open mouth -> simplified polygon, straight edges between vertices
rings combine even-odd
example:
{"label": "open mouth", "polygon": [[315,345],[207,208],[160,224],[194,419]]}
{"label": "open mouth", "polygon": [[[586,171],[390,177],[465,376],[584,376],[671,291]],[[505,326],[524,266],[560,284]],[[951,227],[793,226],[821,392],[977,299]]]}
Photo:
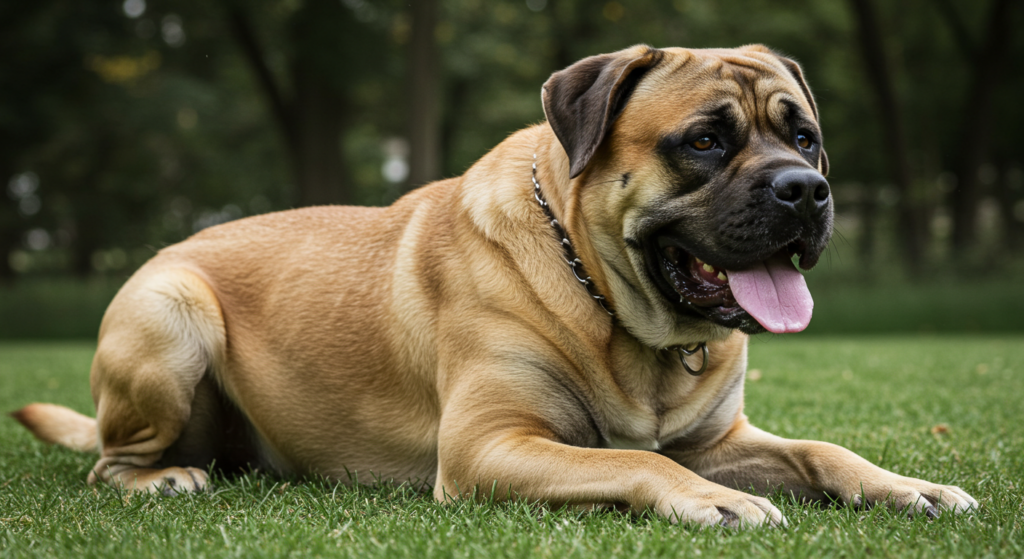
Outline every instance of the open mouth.
{"label": "open mouth", "polygon": [[796,254],[802,254],[806,247],[799,241],[789,243],[767,259],[731,270],[705,261],[688,251],[670,236],[658,236],[648,263],[653,265],[651,271],[659,288],[676,306],[702,315],[714,322],[730,328],[737,328],[747,333],[756,333],[766,330],[777,333],[797,332],[803,330],[810,321],[813,303],[802,274],[793,266],[792,257]]}

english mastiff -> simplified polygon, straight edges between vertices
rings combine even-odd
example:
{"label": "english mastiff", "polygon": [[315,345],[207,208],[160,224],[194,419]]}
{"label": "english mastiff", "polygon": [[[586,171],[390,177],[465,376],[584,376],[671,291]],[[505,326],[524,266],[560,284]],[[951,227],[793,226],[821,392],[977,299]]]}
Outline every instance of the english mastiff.
{"label": "english mastiff", "polygon": [[480,496],[586,506],[608,504],[702,525],[785,524],[781,511],[756,493],[781,489],[799,496],[867,506],[882,502],[923,514],[970,510],[978,503],[961,489],[896,475],[832,443],[782,439],[751,426],[742,410],[748,334],[799,331],[811,320],[812,300],[798,269],[813,267],[831,236],[833,212],[816,106],[798,65],[760,45],[730,50],[657,49],[641,46],[585,59],[551,76],[541,91],[547,121],[511,135],[460,176],[412,191],[389,207],[314,207],[253,217],[210,228],[159,252],[124,285],[105,313],[90,376],[96,420],[57,406],[33,403],[14,414],[42,440],[101,453],[87,480],[145,491],[182,492],[207,487],[209,465],[259,468],[283,474],[319,474],[342,482],[384,480],[424,484],[440,499]]}

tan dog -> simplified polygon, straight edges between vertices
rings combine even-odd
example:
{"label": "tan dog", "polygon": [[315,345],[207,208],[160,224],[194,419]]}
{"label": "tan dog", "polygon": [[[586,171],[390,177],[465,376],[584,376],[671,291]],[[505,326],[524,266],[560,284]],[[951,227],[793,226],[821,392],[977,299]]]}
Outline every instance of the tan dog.
{"label": "tan dog", "polygon": [[166,493],[204,488],[209,464],[258,467],[289,474],[317,473],[341,480],[411,480],[431,485],[437,498],[483,494],[563,504],[615,504],[700,524],[752,525],[785,522],[769,500],[732,489],[786,490],[805,497],[891,505],[933,515],[940,509],[968,510],[978,504],[962,490],[892,474],[831,443],[784,440],[752,427],[742,412],[747,332],[801,330],[809,319],[811,300],[790,256],[812,267],[831,234],[832,207],[815,105],[796,64],[758,45],[729,51],[637,48],[591,57],[553,75],[542,90],[547,123],[520,131],[496,147],[461,177],[432,183],[386,208],[318,207],[264,215],[211,228],[160,252],[125,284],[105,314],[91,376],[97,420],[52,405],[32,404],[14,414],[41,439],[84,450],[98,447],[101,455],[88,480]]}

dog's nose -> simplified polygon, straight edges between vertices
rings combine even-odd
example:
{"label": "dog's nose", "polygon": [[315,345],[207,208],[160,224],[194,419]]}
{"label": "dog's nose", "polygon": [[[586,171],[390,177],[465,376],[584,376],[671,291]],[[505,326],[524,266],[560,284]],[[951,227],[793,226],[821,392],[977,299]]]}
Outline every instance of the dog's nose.
{"label": "dog's nose", "polygon": [[828,183],[822,175],[813,169],[799,168],[791,168],[782,171],[775,175],[771,182],[771,187],[777,200],[785,207],[796,215],[802,218],[816,218],[829,206],[830,189]]}

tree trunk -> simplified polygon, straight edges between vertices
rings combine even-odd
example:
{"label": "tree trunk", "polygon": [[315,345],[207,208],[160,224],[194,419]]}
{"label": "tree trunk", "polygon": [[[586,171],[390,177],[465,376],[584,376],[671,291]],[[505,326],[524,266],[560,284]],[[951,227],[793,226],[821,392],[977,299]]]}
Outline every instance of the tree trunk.
{"label": "tree trunk", "polygon": [[[0,284],[8,282],[14,277],[14,271],[10,265],[10,253],[18,247],[20,232],[17,223],[18,214],[17,203],[5,193],[0,193]],[[0,165],[0,187],[6,189],[7,182],[14,174],[7,165]]]}
{"label": "tree trunk", "polygon": [[78,276],[84,278],[93,274],[92,255],[100,249],[104,234],[106,214],[104,206],[115,203],[109,194],[104,196],[100,183],[102,178],[110,168],[116,150],[117,140],[110,132],[94,136],[92,144],[91,166],[81,177],[76,189],[68,193],[74,209],[74,229],[72,247],[72,270]]}
{"label": "tree trunk", "polygon": [[[15,273],[10,264],[10,256],[13,250],[17,248],[19,243],[20,231],[12,225],[0,227],[0,284],[7,283],[14,277]],[[3,204],[12,206],[11,213],[15,216],[17,211],[13,210],[14,202],[4,199]],[[0,211],[7,213],[6,208]]]}
{"label": "tree trunk", "polygon": [[412,3],[413,18],[409,55],[411,84],[410,101],[410,157],[408,182],[411,189],[440,178],[440,140],[441,134],[439,93],[440,79],[435,30],[438,19],[438,0],[417,0]]}
{"label": "tree trunk", "polygon": [[869,271],[872,267],[875,247],[878,216],[878,189],[871,185],[864,185],[861,190],[859,204],[861,227],[860,236],[858,240],[857,250],[862,270]]}
{"label": "tree trunk", "polygon": [[99,231],[102,227],[102,213],[95,207],[84,208],[79,207],[76,213],[74,243],[72,247],[72,260],[71,265],[73,273],[80,278],[86,278],[93,274],[92,256],[100,247]]}
{"label": "tree trunk", "polygon": [[1015,206],[1018,202],[1010,178],[1010,166],[1004,163],[998,167],[998,176],[994,188],[994,193],[997,199],[1002,223],[1001,242],[1004,253],[1008,255],[1016,255],[1021,247],[1022,236],[1024,236],[1024,228],[1015,216]]}
{"label": "tree trunk", "polygon": [[291,62],[292,97],[286,96],[267,64],[263,48],[245,12],[234,3],[228,3],[226,8],[228,25],[245,58],[249,63],[257,83],[264,94],[269,111],[277,126],[291,162],[295,186],[292,198],[295,205],[349,204],[354,202],[346,171],[341,144],[344,130],[345,97],[321,75],[298,57]]}
{"label": "tree trunk", "polygon": [[599,31],[594,25],[591,19],[591,6],[585,2],[581,3],[575,0],[551,0],[549,8],[552,20],[552,34],[551,39],[554,45],[553,61],[554,65],[553,71],[564,69],[579,60],[582,55],[593,54],[578,52],[580,43],[588,43]]}
{"label": "tree trunk", "polygon": [[[469,96],[473,84],[469,79],[461,78],[449,79],[446,85],[445,102],[447,109],[442,121],[441,132],[441,145],[440,149],[442,154],[451,153],[458,134],[464,124],[472,120],[471,111],[462,109],[470,107]],[[448,168],[452,160],[442,157],[440,172],[442,176],[453,174],[457,174],[462,170]]]}
{"label": "tree trunk", "polygon": [[[1010,0],[993,0],[984,34],[985,39],[983,47],[967,55],[972,71],[972,81],[965,100],[960,136],[963,150],[959,152],[957,175],[957,185],[951,196],[953,226],[951,240],[954,251],[962,253],[971,249],[977,240],[977,216],[979,200],[981,196],[978,170],[984,162],[990,146],[993,126],[993,96],[1001,74],[1006,71],[1004,66],[1009,47],[1011,29]],[[956,17],[954,13],[947,12],[947,19]]]}
{"label": "tree trunk", "polygon": [[896,233],[901,246],[903,256],[912,274],[916,274],[921,269],[927,233],[922,212],[913,193],[913,180],[910,167],[907,140],[901,110],[895,94],[888,62],[885,56],[882,35],[875,10],[870,0],[849,0],[857,22],[858,41],[867,75],[877,98],[881,121],[881,128],[886,131],[889,141],[884,144],[890,169],[890,176],[898,191],[897,216],[898,220]]}
{"label": "tree trunk", "polygon": [[291,150],[296,172],[298,205],[350,204],[354,202],[348,188],[342,149],[342,136],[344,112],[344,99],[331,88],[319,75],[304,69],[300,62],[295,64],[295,100],[293,104],[294,138]]}

